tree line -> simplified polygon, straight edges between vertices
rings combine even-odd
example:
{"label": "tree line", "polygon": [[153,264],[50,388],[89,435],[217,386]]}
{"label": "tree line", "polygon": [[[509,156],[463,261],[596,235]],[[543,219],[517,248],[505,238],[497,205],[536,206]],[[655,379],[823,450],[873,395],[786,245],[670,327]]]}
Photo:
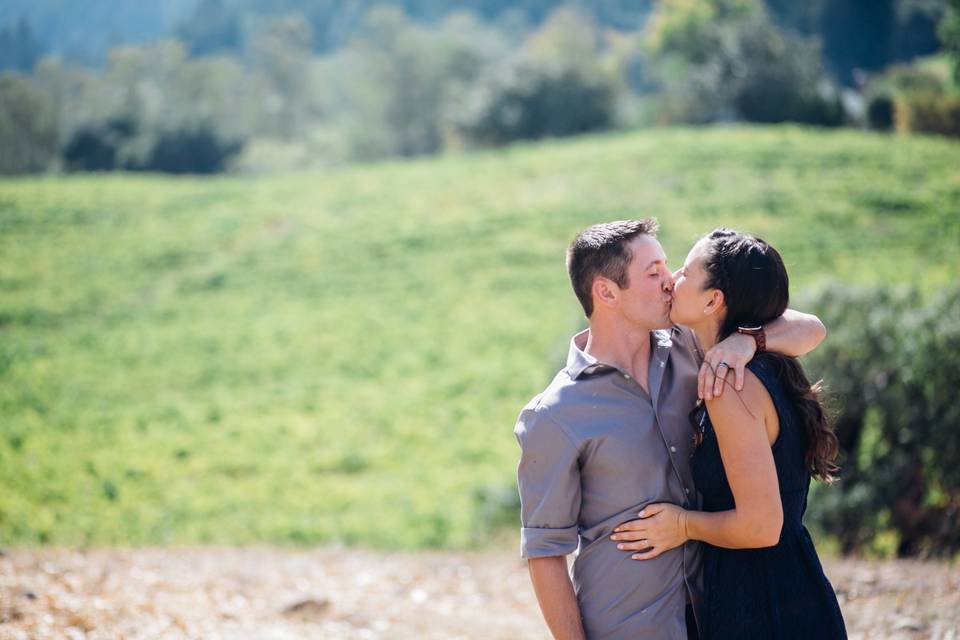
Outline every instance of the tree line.
{"label": "tree line", "polygon": [[[57,56],[34,58],[43,46],[22,19],[0,32],[2,59],[31,68],[0,75],[0,172],[125,170],[194,173],[273,170],[421,154],[622,127],[727,121],[784,122],[960,134],[960,102],[955,62],[960,55],[959,0],[901,3],[846,2],[794,3],[753,0],[663,1],[653,5],[614,1],[581,4],[488,2],[477,5],[479,13],[464,10],[465,2],[339,3],[200,0],[167,40],[113,47],[101,66],[72,64]],[[831,40],[825,28],[855,20],[871,38],[852,50],[854,38]],[[931,51],[944,52],[910,62],[895,61]]]}

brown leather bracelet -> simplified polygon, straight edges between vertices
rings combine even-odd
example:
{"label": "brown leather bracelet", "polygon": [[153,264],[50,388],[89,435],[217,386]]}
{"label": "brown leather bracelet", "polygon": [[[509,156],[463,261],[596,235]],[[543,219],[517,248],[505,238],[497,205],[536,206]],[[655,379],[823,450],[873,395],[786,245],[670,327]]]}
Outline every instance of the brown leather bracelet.
{"label": "brown leather bracelet", "polygon": [[766,337],[762,325],[756,326],[738,327],[737,332],[745,335],[749,335],[754,337],[756,344],[756,352],[759,353],[766,351]]}

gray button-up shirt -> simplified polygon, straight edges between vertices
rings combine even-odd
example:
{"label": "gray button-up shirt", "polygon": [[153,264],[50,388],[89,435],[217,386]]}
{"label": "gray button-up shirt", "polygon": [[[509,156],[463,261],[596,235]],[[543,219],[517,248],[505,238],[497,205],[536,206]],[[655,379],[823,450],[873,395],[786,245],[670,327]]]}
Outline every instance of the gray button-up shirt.
{"label": "gray button-up shirt", "polygon": [[522,410],[514,430],[522,451],[517,474],[522,509],[521,555],[526,558],[564,555],[577,551],[573,569],[573,580],[585,629],[589,639],[686,638],[685,606],[690,601],[697,612],[700,604],[699,545],[692,541],[646,561],[632,560],[629,552],[619,550],[609,536],[616,525],[636,518],[640,509],[653,502],[667,502],[690,507],[697,507],[689,462],[692,449],[692,430],[688,417],[697,397],[697,372],[700,360],[694,336],[685,328],[652,332],[648,395],[637,382],[621,371],[584,353],[588,329],[572,338],[566,367]]}

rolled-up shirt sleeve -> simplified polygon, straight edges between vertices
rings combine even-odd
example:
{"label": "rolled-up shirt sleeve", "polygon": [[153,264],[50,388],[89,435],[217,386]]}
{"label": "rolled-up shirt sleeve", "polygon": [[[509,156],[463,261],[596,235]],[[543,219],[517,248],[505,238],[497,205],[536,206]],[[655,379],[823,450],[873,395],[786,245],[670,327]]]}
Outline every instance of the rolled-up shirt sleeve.
{"label": "rolled-up shirt sleeve", "polygon": [[521,448],[521,455],[517,473],[521,505],[521,557],[529,558],[567,555],[577,549],[579,541],[578,524],[581,499],[581,486],[577,448],[561,425],[545,415],[526,409],[519,417],[514,431]]}

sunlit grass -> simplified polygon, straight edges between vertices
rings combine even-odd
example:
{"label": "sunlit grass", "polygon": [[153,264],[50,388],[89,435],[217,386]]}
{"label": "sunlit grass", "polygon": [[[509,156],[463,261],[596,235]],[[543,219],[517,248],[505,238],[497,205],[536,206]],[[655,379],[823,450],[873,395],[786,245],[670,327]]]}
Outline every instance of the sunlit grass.
{"label": "sunlit grass", "polygon": [[506,150],[262,178],[189,179],[126,175],[17,179],[0,182],[0,544],[126,544],[208,542],[346,542],[379,546],[470,545],[487,540],[493,528],[515,522],[513,479],[518,449],[511,430],[517,412],[563,362],[567,337],[583,322],[563,271],[563,249],[578,228],[600,220],[656,215],[672,265],[678,265],[696,236],[722,223],[759,234],[781,249],[797,293],[826,280],[920,282],[932,290],[956,277],[960,263],[960,146],[949,141],[803,129],[733,127],[652,131],[514,147]]}

